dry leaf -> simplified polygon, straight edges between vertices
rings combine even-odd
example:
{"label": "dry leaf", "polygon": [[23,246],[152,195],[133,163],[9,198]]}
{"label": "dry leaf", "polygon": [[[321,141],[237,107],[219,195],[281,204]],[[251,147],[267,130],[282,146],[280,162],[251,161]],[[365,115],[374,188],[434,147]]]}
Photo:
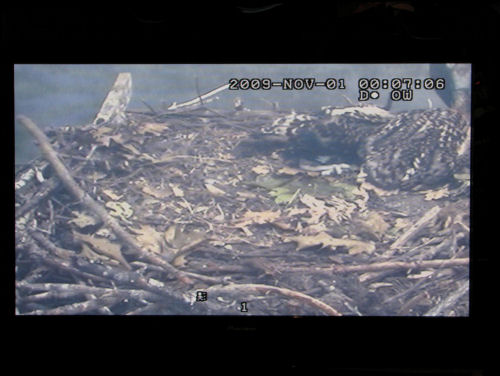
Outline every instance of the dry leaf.
{"label": "dry leaf", "polygon": [[329,247],[333,250],[340,246],[348,248],[349,254],[355,254],[363,252],[370,253],[375,250],[375,245],[371,243],[348,239],[341,239],[332,237],[326,233],[323,232],[313,236],[305,236],[285,237],[282,239],[286,242],[297,242],[297,250],[300,250],[314,246]]}
{"label": "dry leaf", "polygon": [[185,255],[181,255],[176,257],[172,260],[171,264],[176,267],[183,267],[187,264],[187,260],[185,259]]}
{"label": "dry leaf", "polygon": [[179,197],[183,197],[184,195],[184,194],[183,190],[178,187],[178,185],[170,183],[169,185],[172,190],[174,194],[174,196]]}
{"label": "dry leaf", "polygon": [[270,171],[270,167],[266,165],[259,165],[253,168],[252,169],[253,172],[260,175],[265,175],[269,173]]}
{"label": "dry leaf", "polygon": [[330,219],[339,224],[343,220],[349,220],[357,208],[356,204],[347,201],[341,198],[335,196],[331,196],[326,202],[328,204],[326,207],[327,212]]}
{"label": "dry leaf", "polygon": [[107,147],[109,147],[111,143],[111,140],[118,144],[123,145],[123,136],[120,134],[111,136],[107,135],[104,135],[100,137],[99,136],[98,142]]}
{"label": "dry leaf", "polygon": [[186,209],[192,214],[193,214],[193,211],[192,206],[188,201],[183,198],[185,197],[181,197],[181,201],[177,203],[178,205]]}
{"label": "dry leaf", "polygon": [[254,224],[261,224],[273,222],[275,220],[279,217],[281,213],[280,210],[274,211],[269,210],[269,211],[256,212],[249,210],[242,216],[241,220],[247,224],[253,223]]}
{"label": "dry leaf", "polygon": [[333,196],[329,200],[329,206],[325,201],[317,199],[310,195],[304,194],[301,199],[302,203],[309,207],[310,218],[305,219],[306,223],[311,224],[315,224],[319,223],[322,216],[327,214],[330,219],[337,223],[344,219],[349,219],[356,206],[355,204],[351,204],[344,200]]}
{"label": "dry leaf", "polygon": [[197,207],[193,209],[193,213],[198,213],[202,212],[206,213],[210,208],[209,206],[197,206]]}
{"label": "dry leaf", "polygon": [[110,201],[105,204],[105,206],[111,210],[110,215],[124,219],[128,219],[129,218],[133,215],[133,211],[131,206],[126,202],[122,202]]}
{"label": "dry leaf", "polygon": [[172,246],[173,242],[174,241],[177,229],[177,225],[173,224],[174,225],[169,226],[165,232],[164,234],[164,238],[169,245]]}
{"label": "dry leaf", "polygon": [[143,248],[149,251],[156,253],[161,253],[161,245],[162,235],[152,227],[147,225],[142,225],[139,229],[130,227],[131,230],[138,235],[136,238]]}
{"label": "dry leaf", "polygon": [[235,227],[240,229],[245,232],[246,236],[251,236],[254,234],[246,227],[253,224],[257,224],[274,223],[275,220],[279,218],[281,213],[280,210],[274,212],[270,211],[255,212],[248,210],[242,217],[236,220]]}
{"label": "dry leaf", "polygon": [[104,194],[109,198],[114,201],[116,201],[120,200],[123,196],[124,195],[117,195],[111,190],[107,189],[103,189],[102,192]]}
{"label": "dry leaf", "polygon": [[94,251],[98,253],[114,259],[121,263],[125,267],[130,270],[132,269],[128,263],[123,256],[120,249],[120,245],[113,243],[108,240],[104,238],[95,238],[89,235],[82,234],[77,232],[73,231],[73,235],[75,239],[88,243]]}
{"label": "dry leaf", "polygon": [[383,218],[378,212],[371,211],[368,215],[366,219],[361,220],[361,224],[362,228],[361,229],[366,232],[373,235],[378,239],[384,234],[386,233],[390,226]]}
{"label": "dry leaf", "polygon": [[205,184],[206,189],[210,192],[209,193],[215,196],[220,196],[225,195],[225,191],[222,190],[218,188],[211,184]]}
{"label": "dry leaf", "polygon": [[83,243],[82,244],[82,249],[80,253],[80,256],[85,257],[90,260],[92,261],[96,261],[107,262],[113,264],[120,264],[120,262],[114,259],[108,257],[104,255],[98,254],[99,253],[93,251],[87,244]]}
{"label": "dry leaf", "polygon": [[91,216],[85,214],[80,212],[73,211],[72,213],[76,218],[70,220],[68,223],[73,223],[79,227],[79,228],[83,228],[90,225],[94,225],[97,224],[97,220]]}
{"label": "dry leaf", "polygon": [[314,224],[319,223],[321,217],[327,213],[325,202],[321,200],[319,200],[312,196],[304,193],[300,201],[304,204],[309,207],[309,211],[310,217],[305,219],[306,223],[310,224]]}
{"label": "dry leaf", "polygon": [[395,221],[394,225],[393,227],[394,231],[398,231],[402,229],[405,229],[412,225],[412,222],[407,218],[397,218]]}
{"label": "dry leaf", "polygon": [[293,230],[293,226],[289,223],[287,223],[279,221],[275,221],[273,224],[275,226],[279,228],[280,229],[290,231],[288,230]]}
{"label": "dry leaf", "polygon": [[370,183],[366,182],[363,182],[360,187],[361,190],[368,191],[370,190],[375,192],[379,197],[389,196],[394,194],[398,191],[396,190],[392,190],[390,191],[379,188]]}
{"label": "dry leaf", "polygon": [[114,130],[113,129],[105,126],[102,126],[95,130],[91,131],[91,133],[96,141],[99,143],[104,145],[108,147],[109,146],[109,142],[110,136],[105,134],[110,133]]}
{"label": "dry leaf", "polygon": [[288,216],[302,215],[308,211],[308,209],[304,208],[292,208],[288,210]]}
{"label": "dry leaf", "polygon": [[224,212],[218,203],[216,206],[220,214],[214,217],[213,216],[213,220],[217,222],[223,222],[225,220],[225,216]]}
{"label": "dry leaf", "polygon": [[150,133],[157,136],[161,136],[166,128],[168,128],[168,124],[166,123],[161,123],[147,122],[141,124],[137,131],[139,134],[143,134]]}
{"label": "dry leaf", "polygon": [[96,182],[106,177],[108,175],[105,173],[97,171],[94,171],[88,175],[88,178],[93,181]]}
{"label": "dry leaf", "polygon": [[256,196],[256,194],[251,192],[243,191],[245,192],[236,192],[236,194],[240,197],[244,199],[255,198]]}
{"label": "dry leaf", "polygon": [[241,229],[245,234],[246,236],[251,237],[253,234],[246,226],[242,225],[237,225],[239,226],[235,226]]}
{"label": "dry leaf", "polygon": [[144,186],[142,189],[143,192],[151,196],[156,198],[161,199],[168,197],[171,193],[171,192],[165,189],[159,189],[152,187],[148,186]]}
{"label": "dry leaf", "polygon": [[301,170],[288,167],[284,167],[277,171],[279,172],[276,173],[281,174],[290,175],[294,175],[298,174],[302,172]]}
{"label": "dry leaf", "polygon": [[174,224],[167,229],[163,235],[165,240],[169,246],[173,248],[177,251],[183,249],[192,248],[201,243],[207,239],[207,233],[196,230],[184,232],[180,227]]}
{"label": "dry leaf", "polygon": [[444,186],[446,187],[436,190],[429,190],[421,192],[425,194],[425,198],[424,199],[428,201],[433,200],[439,199],[444,197],[448,197],[450,193],[447,186]]}
{"label": "dry leaf", "polygon": [[302,233],[306,234],[307,235],[312,235],[317,234],[321,232],[323,232],[327,230],[327,228],[324,222],[319,222],[321,223],[310,225],[303,229]]}
{"label": "dry leaf", "polygon": [[130,144],[122,143],[121,144],[122,146],[129,151],[133,153],[131,154],[137,155],[141,155],[141,153],[137,148]]}

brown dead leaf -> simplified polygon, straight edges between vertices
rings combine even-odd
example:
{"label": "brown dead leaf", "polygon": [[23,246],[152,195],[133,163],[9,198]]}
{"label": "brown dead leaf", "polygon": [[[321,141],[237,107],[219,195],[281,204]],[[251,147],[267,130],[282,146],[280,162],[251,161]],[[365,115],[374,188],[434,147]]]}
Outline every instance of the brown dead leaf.
{"label": "brown dead leaf", "polygon": [[277,221],[273,223],[273,225],[280,229],[288,231],[293,230],[293,226],[289,223],[284,222],[280,221]]}
{"label": "brown dead leaf", "polygon": [[428,201],[433,200],[439,199],[444,197],[448,197],[450,193],[447,186],[444,186],[446,187],[436,190],[429,190],[421,192],[425,194],[425,198],[424,199]]}
{"label": "brown dead leaf", "polygon": [[248,210],[242,217],[236,220],[235,227],[240,229],[245,232],[246,236],[253,236],[252,232],[246,227],[253,224],[259,224],[272,223],[279,218],[281,214],[280,210],[274,211],[268,210],[270,211],[255,212]]}
{"label": "brown dead leaf", "polygon": [[133,232],[137,234],[136,239],[141,244],[142,248],[155,253],[161,253],[162,247],[161,249],[162,234],[154,229],[154,228],[148,225],[143,225],[139,228],[135,228],[129,227]]}
{"label": "brown dead leaf", "polygon": [[171,264],[176,267],[182,267],[186,266],[187,262],[185,255],[181,255],[176,257],[172,260]]}
{"label": "brown dead leaf", "polygon": [[361,229],[366,232],[373,235],[378,239],[379,239],[386,233],[390,226],[384,219],[381,215],[374,211],[370,211],[366,218],[360,221]]}
{"label": "brown dead leaf", "polygon": [[157,136],[161,136],[168,127],[168,123],[163,123],[145,122],[147,123],[142,123],[137,130],[138,134],[143,134],[150,133]]}
{"label": "brown dead leaf", "polygon": [[243,191],[245,192],[236,192],[237,196],[238,196],[242,199],[246,199],[253,198],[257,197],[255,193],[251,192]]}
{"label": "brown dead leaf", "polygon": [[209,193],[214,196],[221,196],[225,195],[226,192],[221,189],[220,189],[213,185],[206,183],[205,186]]}
{"label": "brown dead leaf", "polygon": [[255,224],[261,224],[273,222],[275,220],[281,215],[281,211],[280,210],[274,211],[270,210],[266,211],[256,212],[249,210],[242,216],[242,218],[243,222],[247,222]]}
{"label": "brown dead leaf", "polygon": [[164,238],[168,245],[171,247],[175,238],[177,229],[177,225],[173,224],[174,225],[169,226],[165,232],[164,234]]}
{"label": "brown dead leaf", "polygon": [[118,144],[123,145],[123,136],[120,134],[115,134],[117,135],[107,136],[107,135],[102,137],[100,141],[104,146],[109,147],[111,143],[111,141],[113,141]]}
{"label": "brown dead leaf", "polygon": [[367,182],[363,182],[360,187],[362,189],[366,191],[370,191],[370,190],[374,192],[380,197],[390,196],[395,194],[396,192],[397,194],[397,190],[385,190]]}
{"label": "brown dead leaf", "polygon": [[122,146],[133,154],[137,156],[137,155],[141,155],[141,153],[137,148],[130,144],[125,143],[121,143]]}
{"label": "brown dead leaf", "polygon": [[395,222],[393,227],[394,231],[398,231],[402,229],[405,229],[411,226],[412,224],[412,222],[407,218],[397,218],[395,221]]}
{"label": "brown dead leaf", "polygon": [[123,196],[124,195],[119,195],[115,194],[112,190],[108,189],[103,189],[102,192],[104,194],[109,198],[114,201],[116,201],[120,200]]}
{"label": "brown dead leaf", "polygon": [[298,174],[302,172],[301,170],[288,167],[284,167],[277,171],[278,174],[290,175],[294,175]]}
{"label": "brown dead leaf", "polygon": [[253,172],[260,175],[265,175],[269,173],[270,171],[270,167],[267,165],[259,165],[253,168],[252,169]]}
{"label": "brown dead leaf", "polygon": [[375,245],[371,243],[356,240],[335,238],[323,232],[313,236],[305,236],[283,237],[284,242],[297,242],[297,250],[301,250],[307,248],[320,245],[322,248],[329,247],[333,250],[340,246],[348,248],[349,254],[355,254],[363,252],[370,253],[375,250]]}
{"label": "brown dead leaf", "polygon": [[92,250],[86,243],[82,243],[82,249],[80,253],[80,256],[85,257],[90,260],[94,261],[98,261],[111,262],[118,263],[118,261],[110,258],[104,255],[98,253]]}
{"label": "brown dead leaf", "polygon": [[90,245],[94,251],[98,253],[116,260],[128,269],[131,270],[132,268],[123,256],[120,249],[120,245],[111,242],[105,238],[96,238],[89,235],[83,234],[73,231],[74,238],[78,240],[86,243]]}
{"label": "brown dead leaf", "polygon": [[103,126],[91,132],[96,141],[101,144],[107,147],[111,146],[110,145],[110,141],[112,140],[118,144],[122,144],[123,140],[122,135],[119,134],[115,135],[110,135],[107,133],[112,133],[114,130],[111,128]]}
{"label": "brown dead leaf", "polygon": [[73,211],[72,213],[76,218],[69,220],[68,223],[73,223],[79,227],[80,228],[87,227],[85,226],[93,225],[97,224],[97,220],[93,217],[84,213]]}
{"label": "brown dead leaf", "polygon": [[321,223],[311,225],[304,228],[301,233],[305,234],[306,235],[314,235],[323,232],[327,230],[327,228],[324,222],[319,222]]}
{"label": "brown dead leaf", "polygon": [[108,133],[110,133],[114,130],[112,128],[104,126],[102,126],[98,128],[90,131],[96,140],[98,140],[104,135]]}
{"label": "brown dead leaf", "polygon": [[241,225],[237,225],[236,227],[241,229],[245,234],[246,236],[250,237],[254,234],[247,228],[249,227],[246,227],[246,225],[239,224]]}
{"label": "brown dead leaf", "polygon": [[305,208],[290,208],[288,211],[287,215],[290,216],[300,215],[301,216],[309,210]]}
{"label": "brown dead leaf", "polygon": [[310,214],[310,218],[306,218],[304,221],[310,225],[319,223],[321,219],[326,213],[330,219],[338,223],[343,219],[348,219],[356,205],[348,203],[342,199],[338,199],[335,201],[332,199],[329,201],[336,204],[336,207],[328,205],[325,201],[317,199],[309,194],[304,194],[301,199],[302,203],[309,207],[308,213]]}
{"label": "brown dead leaf", "polygon": [[309,207],[309,211],[310,217],[305,219],[306,223],[311,224],[315,224],[319,223],[321,217],[326,214],[325,201],[319,200],[312,196],[307,194],[303,194],[300,201],[304,204]]}
{"label": "brown dead leaf", "polygon": [[144,186],[142,189],[143,192],[151,196],[156,198],[161,199],[168,197],[172,192],[167,189],[156,188],[151,186]]}
{"label": "brown dead leaf", "polygon": [[163,235],[165,240],[170,247],[177,251],[187,248],[192,248],[199,244],[208,239],[207,234],[204,232],[198,230],[188,231],[183,231],[179,225],[173,224],[167,229]]}
{"label": "brown dead leaf", "polygon": [[124,219],[122,220],[126,220],[132,216],[134,212],[132,207],[126,202],[108,201],[105,205],[106,208],[110,209],[109,214],[115,217],[118,217]]}
{"label": "brown dead leaf", "polygon": [[333,195],[325,202],[328,204],[325,208],[328,214],[329,218],[339,225],[342,220],[349,220],[357,208],[356,204],[347,201],[339,197]]}
{"label": "brown dead leaf", "polygon": [[170,183],[169,185],[173,192],[175,197],[183,197],[184,195],[184,193],[182,189],[181,190],[177,184]]}

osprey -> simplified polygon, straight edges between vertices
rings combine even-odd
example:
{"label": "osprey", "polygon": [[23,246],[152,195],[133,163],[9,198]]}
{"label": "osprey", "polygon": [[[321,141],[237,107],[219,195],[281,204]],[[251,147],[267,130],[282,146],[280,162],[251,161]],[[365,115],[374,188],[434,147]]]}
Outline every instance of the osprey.
{"label": "osprey", "polygon": [[454,174],[467,167],[470,159],[470,143],[471,131],[469,123],[463,114],[457,111],[446,109],[416,110],[397,114],[394,119],[379,128],[365,140],[361,149],[364,159],[363,167],[369,181],[383,188],[390,189],[400,188],[407,189],[432,188],[450,181]]}
{"label": "osprey", "polygon": [[328,159],[329,163],[354,164],[359,165],[366,174],[368,181],[381,188],[411,190],[425,188],[434,188],[452,181],[453,175],[470,166],[470,155],[471,130],[467,106],[468,92],[457,90],[450,108],[440,109],[423,109],[392,113],[385,109],[371,105],[350,106],[345,108],[323,107],[320,112],[313,114],[298,114],[294,112],[273,122],[272,126],[261,128],[263,133],[285,136],[286,140],[283,154],[285,158],[301,162],[308,160],[324,161]]}

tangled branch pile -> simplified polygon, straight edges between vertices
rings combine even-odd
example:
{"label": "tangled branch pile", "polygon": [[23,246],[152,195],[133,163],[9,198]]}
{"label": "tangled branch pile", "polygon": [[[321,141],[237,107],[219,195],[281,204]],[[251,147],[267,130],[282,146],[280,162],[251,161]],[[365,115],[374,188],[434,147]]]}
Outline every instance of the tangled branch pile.
{"label": "tangled branch pile", "polygon": [[[468,315],[469,200],[467,192],[452,196],[445,188],[430,192],[384,192],[359,181],[354,174],[332,177],[291,168],[276,154],[237,158],[233,152],[236,146],[258,128],[271,123],[284,113],[277,111],[254,111],[238,109],[222,113],[208,109],[202,100],[162,112],[125,111],[130,97],[129,76],[120,76],[93,124],[66,127],[42,133],[29,118],[18,117],[39,141],[43,156],[16,172],[16,313],[21,314],[118,314],[349,315]],[[200,293],[206,293],[207,300],[199,301]]]}

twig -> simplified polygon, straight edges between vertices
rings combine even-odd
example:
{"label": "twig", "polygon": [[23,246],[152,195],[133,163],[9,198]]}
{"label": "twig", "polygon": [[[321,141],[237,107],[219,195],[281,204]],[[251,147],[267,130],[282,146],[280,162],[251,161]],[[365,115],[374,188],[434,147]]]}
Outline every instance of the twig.
{"label": "twig", "polygon": [[155,116],[158,115],[157,111],[150,105],[145,101],[141,99],[141,101]]}
{"label": "twig", "polygon": [[198,79],[198,77],[196,77],[195,83],[198,96],[199,99],[202,107],[211,112],[224,118],[228,118],[226,116],[222,114],[217,111],[211,109],[205,106],[202,96],[200,93]]}
{"label": "twig", "polygon": [[[49,196],[52,191],[58,187],[60,183],[54,176],[49,179],[45,180],[41,189],[37,192],[33,198],[32,198],[21,207],[16,209],[16,217],[20,217],[37,205],[44,199]],[[73,170],[75,174],[80,171],[88,162],[92,157],[94,153],[97,148],[97,145],[94,145],[87,156],[83,158],[79,157],[69,156],[68,157],[81,159],[84,161]],[[60,154],[64,156],[64,154]]]}
{"label": "twig", "polygon": [[390,246],[390,251],[401,247],[402,246],[413,237],[419,233],[427,223],[428,223],[440,212],[441,208],[439,206],[435,206],[426,212],[422,218],[421,218],[415,223],[402,235]]}
{"label": "twig", "polygon": [[[30,235],[24,243],[24,245],[29,253],[41,262],[53,268],[59,269],[67,272],[73,275],[79,276],[83,278],[97,281],[102,282],[107,282],[109,279],[83,271],[79,270],[72,265],[69,260],[66,260],[59,257],[54,257],[54,254],[49,254],[49,252],[39,247],[38,245]],[[16,241],[16,243],[20,243]]]}
{"label": "twig", "polygon": [[333,273],[343,274],[347,273],[384,271],[385,270],[412,269],[442,268],[446,268],[458,266],[465,266],[469,265],[469,258],[458,258],[454,259],[444,259],[430,260],[407,262],[400,262],[396,261],[357,265],[335,265],[323,268],[317,267],[289,267],[279,268],[280,271],[301,272],[307,271],[313,273],[326,273],[330,275]]}
{"label": "twig", "polygon": [[16,285],[17,288],[23,289],[34,293],[38,291],[40,293],[23,298],[27,301],[35,301],[50,298],[62,298],[69,297],[81,294],[95,294],[99,295],[108,294],[120,294],[129,298],[142,300],[151,299],[159,299],[158,295],[142,290],[107,288],[65,283],[33,283],[29,284],[24,282],[18,282]]}
{"label": "twig", "polygon": [[[32,247],[32,251],[37,257],[41,258],[41,261],[55,267],[83,277],[108,282],[113,281],[121,286],[125,284],[139,290],[145,290],[166,298],[174,304],[181,305],[186,304],[186,298],[181,294],[174,291],[168,291],[165,286],[161,287],[155,286],[148,282],[140,273],[123,269],[109,265],[92,263],[81,257],[76,258],[75,263],[78,267],[78,269],[73,266],[70,260],[63,260],[58,257],[51,257],[47,251],[40,249],[36,243],[32,240],[28,241]],[[52,253],[53,250],[50,241],[40,234],[32,233],[31,235],[42,241],[44,246],[47,246]],[[197,278],[199,275],[192,273],[182,272],[183,276]],[[206,277],[212,283],[220,283],[221,278]]]}
{"label": "twig", "polygon": [[430,310],[426,313],[426,316],[438,316],[442,315],[442,312],[451,307],[455,305],[456,301],[459,299],[469,291],[469,281],[467,280],[460,283],[456,291],[454,291],[439,304],[435,307]]}
{"label": "twig", "polygon": [[79,314],[83,314],[90,311],[96,310],[103,307],[115,305],[121,301],[122,297],[118,295],[113,295],[94,299],[96,300],[88,300],[84,302],[79,302],[71,304],[58,307],[53,309],[43,310],[37,310],[24,313],[26,315],[62,315]]}
{"label": "twig", "polygon": [[230,84],[225,84],[223,85],[218,87],[206,93],[191,100],[177,104],[175,102],[166,109],[170,110],[175,110],[180,108],[197,104],[206,99],[228,88]]}
{"label": "twig", "polygon": [[270,292],[272,292],[295,299],[318,309],[322,312],[334,316],[342,316],[339,312],[330,306],[310,296],[290,289],[261,284],[230,284],[225,286],[213,286],[208,288],[207,291],[209,294],[228,293],[237,293],[240,297],[242,293],[259,293],[264,295]]}
{"label": "twig", "polygon": [[[166,271],[172,274],[182,282],[188,284],[192,284],[192,280],[183,272],[174,267],[159,256],[147,251],[144,251],[131,235],[122,228],[116,219],[109,215],[105,208],[97,202],[88,194],[82,190],[58,157],[56,153],[51,146],[49,141],[46,136],[33,121],[23,115],[19,115],[17,118],[30,132],[38,140],[43,155],[52,165],[56,173],[73,196],[86,207],[100,217],[103,223],[113,230],[117,237],[127,244],[131,253],[156,265],[162,266]],[[190,273],[190,277],[195,277],[201,280],[212,283],[220,283],[221,279]]]}

